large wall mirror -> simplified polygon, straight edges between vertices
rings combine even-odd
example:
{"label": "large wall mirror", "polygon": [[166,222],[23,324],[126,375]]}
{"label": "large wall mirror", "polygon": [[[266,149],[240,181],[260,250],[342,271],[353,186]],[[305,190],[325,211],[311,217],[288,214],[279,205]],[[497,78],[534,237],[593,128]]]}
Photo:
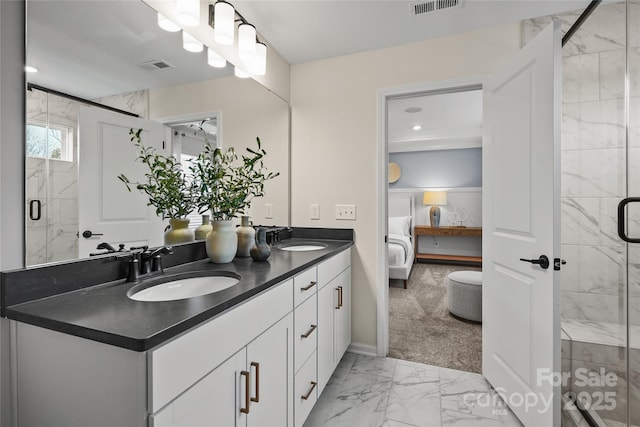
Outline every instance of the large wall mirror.
{"label": "large wall mirror", "polygon": [[[232,63],[221,69],[207,65],[207,52],[194,53],[184,50],[181,32],[166,32],[158,27],[156,11],[140,0],[118,1],[83,1],[27,0],[27,65],[38,70],[27,74],[26,113],[27,132],[26,165],[26,266],[87,257],[102,242],[131,246],[143,244],[161,245],[165,222],[155,219],[153,208],[146,207],[146,197],[136,192],[129,193],[116,176],[124,172],[135,181],[145,170],[135,161],[136,153],[127,136],[130,128],[145,128],[143,142],[167,153],[188,158],[204,140],[242,152],[259,137],[268,154],[265,163],[269,170],[279,172],[280,176],[267,183],[265,197],[253,201],[250,214],[255,224],[289,225],[289,104],[253,80],[234,77]],[[205,119],[203,132],[188,125]],[[122,237],[116,230],[127,222],[130,229]],[[111,107],[106,109],[90,102]]]}

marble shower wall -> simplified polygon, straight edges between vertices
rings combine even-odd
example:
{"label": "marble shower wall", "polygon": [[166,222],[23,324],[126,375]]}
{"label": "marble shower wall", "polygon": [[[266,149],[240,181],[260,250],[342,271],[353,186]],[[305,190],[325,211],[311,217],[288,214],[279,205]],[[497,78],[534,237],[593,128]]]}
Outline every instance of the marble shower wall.
{"label": "marble shower wall", "polygon": [[[624,88],[626,43],[625,38],[626,18],[624,2],[599,6],[563,49],[563,73],[561,155],[561,234],[562,256],[569,263],[562,269],[561,304],[563,319],[625,324],[626,247],[617,234],[617,203],[627,195],[627,153],[625,133],[625,105]],[[563,33],[573,24],[583,10],[523,21],[523,42],[528,41],[555,18],[561,20]],[[631,78],[632,109],[639,111],[640,78]],[[630,152],[640,148],[637,124],[631,131]],[[629,178],[637,172],[630,167]],[[629,304],[639,309],[640,304]],[[635,295],[640,298],[640,288]]]}
{"label": "marble shower wall", "polygon": [[[37,90],[26,91],[27,120],[62,125],[70,129],[73,143],[73,159],[69,161],[28,157],[26,161],[26,259],[27,265],[32,265],[78,258],[78,217],[79,207],[77,186],[78,176],[78,110],[81,103]],[[143,118],[149,118],[149,105],[148,90],[108,96],[94,101],[137,114]],[[36,198],[42,202],[42,218],[37,221],[29,219],[29,202]]]}

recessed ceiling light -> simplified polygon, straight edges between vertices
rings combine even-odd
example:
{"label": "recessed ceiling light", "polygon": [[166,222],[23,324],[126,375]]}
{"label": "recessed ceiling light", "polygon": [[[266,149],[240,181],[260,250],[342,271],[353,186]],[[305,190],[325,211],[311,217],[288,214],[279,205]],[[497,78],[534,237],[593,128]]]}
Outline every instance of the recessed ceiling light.
{"label": "recessed ceiling light", "polygon": [[409,107],[404,110],[407,113],[417,113],[423,110],[419,107]]}
{"label": "recessed ceiling light", "polygon": [[37,73],[38,71],[35,67],[29,66],[25,66],[25,72],[30,73]]}
{"label": "recessed ceiling light", "polygon": [[417,124],[415,125],[411,128],[415,131],[421,130],[421,125]]}

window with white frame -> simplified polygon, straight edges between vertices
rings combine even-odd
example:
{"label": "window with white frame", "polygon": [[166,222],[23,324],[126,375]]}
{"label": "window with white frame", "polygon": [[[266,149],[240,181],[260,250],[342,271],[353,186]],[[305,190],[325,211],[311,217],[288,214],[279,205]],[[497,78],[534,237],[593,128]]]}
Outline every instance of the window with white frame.
{"label": "window with white frame", "polygon": [[30,157],[45,158],[66,161],[73,161],[73,141],[72,143],[73,132],[72,128],[67,126],[49,123],[48,126],[45,122],[29,121],[26,127],[26,155]]}

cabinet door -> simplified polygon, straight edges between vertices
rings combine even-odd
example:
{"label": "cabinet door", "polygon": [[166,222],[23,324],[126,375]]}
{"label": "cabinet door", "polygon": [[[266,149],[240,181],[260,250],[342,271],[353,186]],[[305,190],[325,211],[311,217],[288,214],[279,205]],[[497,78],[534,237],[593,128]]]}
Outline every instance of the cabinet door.
{"label": "cabinet door", "polygon": [[238,427],[246,425],[246,415],[240,412],[240,408],[248,404],[245,400],[245,377],[239,374],[246,368],[246,349],[244,348],[238,352],[198,382],[170,404],[152,417],[152,427],[217,427],[221,426]]}
{"label": "cabinet door", "polygon": [[350,268],[348,268],[334,280],[334,286],[338,291],[338,303],[337,308],[334,313],[335,317],[334,323],[335,339],[335,362],[339,362],[349,346],[351,342],[351,299]]}
{"label": "cabinet door", "polygon": [[258,337],[247,346],[247,370],[251,372],[250,409],[247,419],[247,426],[275,426],[282,427],[291,426],[293,422],[292,398],[293,382],[293,314],[290,313],[285,317]]}
{"label": "cabinet door", "polygon": [[334,343],[334,314],[337,304],[337,291],[332,282],[331,282],[318,291],[318,325],[317,329],[318,343],[317,353],[318,367],[318,392],[321,393],[332,374],[336,365]]}

